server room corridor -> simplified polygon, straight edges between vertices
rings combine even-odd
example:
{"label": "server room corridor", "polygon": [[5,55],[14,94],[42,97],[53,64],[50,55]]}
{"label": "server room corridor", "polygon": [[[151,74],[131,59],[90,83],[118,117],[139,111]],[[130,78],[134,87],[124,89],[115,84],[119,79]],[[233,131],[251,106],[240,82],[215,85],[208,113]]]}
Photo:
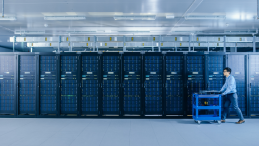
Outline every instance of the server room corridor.
{"label": "server room corridor", "polygon": [[259,146],[259,0],[0,0],[0,146]]}

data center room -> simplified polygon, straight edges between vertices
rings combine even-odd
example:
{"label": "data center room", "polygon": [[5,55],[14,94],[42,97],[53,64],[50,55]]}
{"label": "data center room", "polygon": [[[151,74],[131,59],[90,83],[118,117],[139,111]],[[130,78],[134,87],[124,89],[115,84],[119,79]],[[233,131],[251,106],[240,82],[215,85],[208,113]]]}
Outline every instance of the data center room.
{"label": "data center room", "polygon": [[259,24],[259,0],[253,0],[224,0],[213,1],[209,0],[109,0],[47,0],[43,1],[27,0],[0,0],[0,146],[215,146],[219,145],[228,146],[259,146],[259,36],[258,32]]}

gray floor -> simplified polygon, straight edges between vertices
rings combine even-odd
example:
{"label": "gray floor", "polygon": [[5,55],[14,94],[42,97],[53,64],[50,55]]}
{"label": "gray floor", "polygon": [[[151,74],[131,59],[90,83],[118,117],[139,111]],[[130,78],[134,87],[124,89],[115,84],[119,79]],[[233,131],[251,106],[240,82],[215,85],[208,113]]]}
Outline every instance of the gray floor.
{"label": "gray floor", "polygon": [[38,119],[10,119],[0,118],[0,145],[3,146],[78,146],[259,146],[259,119],[247,119],[245,124],[239,125],[234,124],[238,119],[230,119],[224,124],[219,125],[214,123],[203,123],[200,125],[195,124],[193,120],[187,119]]}

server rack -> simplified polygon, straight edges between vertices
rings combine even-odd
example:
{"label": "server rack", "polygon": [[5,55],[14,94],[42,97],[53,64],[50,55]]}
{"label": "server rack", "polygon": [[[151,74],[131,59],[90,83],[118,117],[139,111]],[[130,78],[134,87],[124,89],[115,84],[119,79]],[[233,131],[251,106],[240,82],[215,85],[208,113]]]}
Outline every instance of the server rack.
{"label": "server rack", "polygon": [[143,102],[141,98],[142,96],[143,85],[142,82],[142,64],[143,56],[139,53],[141,52],[127,52],[123,54],[122,59],[122,63],[123,67],[122,68],[122,85],[123,101],[123,114],[121,114],[125,116],[132,115],[139,116],[143,114],[142,104]]}
{"label": "server rack", "polygon": [[92,53],[86,53],[82,54],[81,67],[81,81],[80,85],[81,89],[81,98],[80,96],[81,102],[81,115],[88,116],[93,116],[100,115],[99,109],[100,111],[99,103],[100,97],[100,88],[99,90],[100,84],[99,78],[100,70],[100,58],[99,54],[95,52],[90,52]]}
{"label": "server rack", "polygon": [[163,78],[163,72],[162,67],[163,69],[163,63],[164,57],[162,54],[150,52],[146,52],[144,57],[145,73],[144,71],[145,80],[144,78],[145,98],[145,115],[158,115],[162,116],[164,113],[162,105],[163,97],[163,85],[164,87]]}
{"label": "server rack", "polygon": [[165,76],[164,74],[165,89],[164,94],[165,92],[165,114],[168,115],[179,115],[183,116],[184,114],[184,79],[185,81],[184,73],[185,71],[184,66],[185,62],[183,53],[167,52],[165,58]]}
{"label": "server rack", "polygon": [[115,52],[111,53],[104,52],[102,55],[102,86],[101,84],[102,90],[102,115],[107,116],[119,116],[122,114],[121,111],[121,104],[122,106],[121,100],[122,102],[121,95],[121,88],[120,90],[121,84],[121,74],[120,70],[121,66],[121,56],[120,52],[116,53]]}
{"label": "server rack", "polygon": [[249,94],[250,100],[249,105],[250,105],[248,109],[249,109],[249,116],[254,117],[258,117],[259,115],[259,81],[259,55],[249,55],[249,75],[248,79],[249,83]]}
{"label": "server rack", "polygon": [[57,116],[59,110],[58,106],[59,98],[58,89],[59,91],[58,84],[58,75],[59,63],[58,58],[60,57],[55,54],[51,53],[52,54],[46,53],[42,53],[39,57],[39,63],[38,61],[39,67],[39,104],[38,109],[40,117],[41,116]]}
{"label": "server rack", "polygon": [[[160,78],[155,78],[157,83],[162,84],[162,98],[155,98],[162,100],[157,100],[150,105],[156,108],[158,104],[156,103],[162,103],[162,108],[161,112],[153,111],[149,112],[145,111],[148,107],[146,103],[150,103],[148,99],[149,93],[145,92],[148,88],[140,87],[142,88],[141,99],[141,111],[145,112],[141,115],[163,115],[165,118],[173,118],[165,115],[175,114],[170,111],[168,113],[166,102],[169,100],[166,100],[167,85],[166,83],[167,79],[166,65],[175,63],[166,63],[167,56],[183,56],[183,84],[184,100],[183,111],[187,111],[187,91],[196,92],[191,90],[191,84],[193,88],[197,87],[202,90],[202,83],[195,84],[195,79],[192,83],[187,78],[194,78],[194,71],[190,71],[190,68],[195,68],[195,64],[201,64],[199,63],[189,63],[194,60],[187,57],[201,56],[205,58],[201,61],[203,65],[201,68],[196,68],[196,70],[204,68],[201,80],[204,81],[203,89],[220,89],[226,80],[223,79],[223,84],[220,82],[222,79],[220,75],[222,72],[218,74],[213,73],[222,70],[221,61],[211,62],[210,59],[215,60],[215,57],[221,60],[223,55],[223,68],[227,66],[232,68],[232,73],[235,77],[237,82],[237,88],[239,99],[239,105],[245,117],[251,116],[254,117],[258,117],[258,90],[257,85],[258,53],[217,53],[213,52],[207,53],[189,52],[188,54],[172,52],[168,52],[165,54],[157,52],[146,52],[146,54],[140,54],[136,52],[125,52],[123,56],[120,53],[106,52],[101,55],[95,51],[95,55],[100,56],[99,65],[98,64],[99,73],[98,78],[99,82],[98,89],[98,103],[99,117],[103,117],[106,115],[120,115],[120,117],[131,118],[140,118],[141,116],[131,117],[133,116],[125,116],[124,95],[124,75],[126,75],[123,70],[119,70],[113,77],[119,77],[118,82],[116,81],[116,86],[120,93],[115,95],[120,97],[117,106],[119,109],[117,113],[102,113],[104,103],[106,102],[106,107],[112,105],[115,101],[103,101],[103,97],[102,93],[104,89],[109,89],[103,87],[103,76],[105,72],[103,70],[103,64],[117,64],[115,63],[111,63],[112,61],[104,63],[103,56],[119,56],[119,69],[123,69],[124,67],[124,56],[143,56],[142,67],[143,69],[141,73],[143,77],[141,80],[142,85],[146,85],[146,75],[154,75],[149,73],[144,70],[144,66],[151,63],[145,63],[153,59],[145,59],[151,56],[162,56],[162,62],[158,60],[152,63],[159,68],[162,82],[160,82]],[[14,102],[15,113],[4,114],[7,112],[0,111],[0,117],[65,117],[62,115],[68,115],[72,114],[78,117],[86,117],[82,110],[83,102],[81,98],[83,83],[82,79],[83,71],[79,71],[83,65],[83,56],[93,56],[94,52],[70,53],[34,53],[1,53],[0,60],[2,56],[12,56],[14,61],[14,80],[13,85],[16,87],[14,91]],[[44,65],[51,65],[47,63],[42,63],[42,56],[55,56],[57,60],[56,78],[57,84],[56,96],[57,96],[56,114],[49,112],[42,111],[41,109],[44,105],[41,99],[43,87],[40,77],[45,73],[40,71]],[[74,63],[69,63],[69,59],[64,63],[61,58],[63,56],[77,56],[77,66],[77,70],[73,73],[72,77],[76,78],[75,85],[77,92],[76,97],[78,97],[76,103],[77,109],[72,113],[64,113],[61,109],[64,105],[60,98],[62,97],[60,92],[61,90],[61,75],[66,75],[66,72],[62,71],[64,64],[70,65]],[[6,70],[6,66],[10,67],[11,61],[6,62],[8,63],[4,63],[4,70],[0,64],[1,69],[0,71],[3,75],[0,80],[9,79],[3,72],[8,72],[12,75],[11,71]],[[7,86],[5,82],[0,87],[0,91],[7,91],[5,87],[11,87],[9,91],[12,91],[12,85],[8,84]],[[0,94],[1,100],[0,108],[10,106],[7,104],[2,105],[2,94]],[[236,117],[233,109],[230,117]],[[158,116],[154,116],[151,118],[163,118]],[[107,71],[105,75],[111,75]],[[9,59],[4,59],[0,63]],[[97,117],[95,116],[87,116],[88,117]],[[226,58],[224,62],[224,54]],[[185,113],[183,117],[187,117]],[[174,104],[172,108],[176,107]],[[63,81],[63,87],[65,86]],[[70,102],[68,99],[66,102]],[[174,113],[178,115],[182,114]]]}
{"label": "server rack", "polygon": [[61,54],[60,55],[60,102],[60,115],[65,116],[78,116],[79,114],[80,105],[79,100],[79,80],[79,74],[80,74],[78,70],[79,62],[79,57],[77,54],[73,53],[63,53]]}
{"label": "server rack", "polygon": [[193,93],[197,93],[201,90],[204,90],[205,88],[205,58],[204,53],[189,53],[186,57],[186,65],[187,69],[186,73],[187,79],[187,106],[186,111],[187,109],[187,115],[191,115],[192,113],[192,95]]}
{"label": "server rack", "polygon": [[17,115],[22,116],[37,116],[37,106],[36,104],[38,103],[36,91],[37,85],[36,75],[37,77],[36,70],[36,58],[38,59],[36,55],[35,54],[31,54],[21,53],[21,54],[18,59],[18,85],[18,102],[17,104],[18,108]]}
{"label": "server rack", "polygon": [[[236,81],[236,86],[238,98],[238,103],[239,107],[242,112],[244,116],[248,116],[247,111],[247,105],[248,101],[247,94],[247,89],[246,76],[247,72],[245,71],[249,70],[247,68],[247,57],[246,55],[234,54],[234,53],[230,55],[227,55],[227,67],[229,67],[233,70],[232,71],[231,75],[233,75]],[[235,110],[234,111],[232,104],[231,106],[229,116],[236,117],[237,117]]]}
{"label": "server rack", "polygon": [[[214,54],[206,55],[205,57],[207,66],[206,78],[206,89],[209,90],[215,90],[220,91],[223,86],[225,82],[225,78],[223,74],[223,70],[226,66],[226,58],[225,53],[212,53]],[[221,106],[223,111],[223,98],[221,98],[221,102],[222,104]],[[212,98],[209,102],[209,103],[213,103],[213,102]]]}
{"label": "server rack", "polygon": [[18,56],[10,54],[5,54],[7,55],[0,55],[0,116],[2,117],[6,117],[10,116],[14,117],[16,114],[16,92],[15,88],[16,82],[16,57]]}

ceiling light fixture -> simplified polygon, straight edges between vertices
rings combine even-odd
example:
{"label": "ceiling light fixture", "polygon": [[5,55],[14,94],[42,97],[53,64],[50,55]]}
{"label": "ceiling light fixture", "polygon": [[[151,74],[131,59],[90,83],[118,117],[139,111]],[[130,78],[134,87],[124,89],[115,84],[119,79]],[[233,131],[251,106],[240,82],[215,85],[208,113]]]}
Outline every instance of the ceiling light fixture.
{"label": "ceiling light fixture", "polygon": [[196,19],[226,19],[226,16],[185,16],[186,21],[187,20]]}
{"label": "ceiling light fixture", "polygon": [[84,20],[87,18],[83,16],[46,16],[45,15],[44,20]]}
{"label": "ceiling light fixture", "polygon": [[168,15],[167,14],[166,19],[174,19],[174,16],[172,15]]}
{"label": "ceiling light fixture", "polygon": [[124,33],[149,33],[151,31],[119,31],[117,32]]}
{"label": "ceiling light fixture", "polygon": [[76,34],[81,33],[79,34],[84,33],[96,33],[96,31],[66,31],[66,33]]}
{"label": "ceiling light fixture", "polygon": [[239,30],[233,30],[235,31],[231,30],[225,30],[224,33],[229,34],[256,34],[259,32],[256,30],[246,30],[248,31],[245,30],[241,31],[243,30],[237,31]]}
{"label": "ceiling light fixture", "polygon": [[45,34],[45,31],[22,31],[18,30],[20,31],[15,31],[14,34]]}
{"label": "ceiling light fixture", "polygon": [[139,16],[114,16],[114,20],[155,20],[156,19],[156,15],[143,15]]}

